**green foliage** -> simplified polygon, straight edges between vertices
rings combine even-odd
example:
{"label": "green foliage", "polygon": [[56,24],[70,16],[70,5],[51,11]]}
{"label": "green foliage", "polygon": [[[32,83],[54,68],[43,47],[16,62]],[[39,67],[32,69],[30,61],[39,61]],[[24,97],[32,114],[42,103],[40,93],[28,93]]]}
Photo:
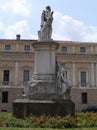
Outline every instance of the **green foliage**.
{"label": "green foliage", "polygon": [[10,119],[11,118],[11,114],[6,112],[0,112],[0,126],[1,128],[4,124],[5,125],[6,120]]}
{"label": "green foliage", "polygon": [[63,129],[59,129],[47,128],[0,128],[0,130],[97,130],[97,128],[82,128],[84,129],[80,128],[74,128],[70,129],[72,128]]}
{"label": "green foliage", "polygon": [[53,128],[71,128],[76,127],[76,123],[75,123],[73,118],[71,116],[61,117],[58,116],[54,117],[50,117],[48,121],[47,120],[48,126],[48,127]]}
{"label": "green foliage", "polygon": [[62,117],[60,116],[43,116],[45,115],[38,117],[39,116],[34,116],[32,115],[23,119],[19,119],[12,117],[11,113],[2,113],[1,111],[0,116],[0,127],[8,127],[15,128],[13,127],[24,128],[52,128],[50,129],[54,128],[58,129],[71,128],[88,128],[97,127],[97,113],[75,113],[77,114],[73,117],[69,115],[67,116]]}
{"label": "green foliage", "polygon": [[22,120],[13,118],[11,119],[10,119],[5,122],[7,128],[8,127],[24,127],[26,123],[24,120]]}

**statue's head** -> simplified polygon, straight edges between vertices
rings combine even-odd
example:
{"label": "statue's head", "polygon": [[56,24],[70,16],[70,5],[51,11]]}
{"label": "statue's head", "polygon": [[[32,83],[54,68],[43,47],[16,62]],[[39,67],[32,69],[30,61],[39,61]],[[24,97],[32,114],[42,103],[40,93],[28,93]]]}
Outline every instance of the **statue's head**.
{"label": "statue's head", "polygon": [[50,6],[46,6],[46,10],[51,11],[51,7]]}
{"label": "statue's head", "polygon": [[60,66],[63,67],[65,66],[65,62],[62,62],[61,60]]}

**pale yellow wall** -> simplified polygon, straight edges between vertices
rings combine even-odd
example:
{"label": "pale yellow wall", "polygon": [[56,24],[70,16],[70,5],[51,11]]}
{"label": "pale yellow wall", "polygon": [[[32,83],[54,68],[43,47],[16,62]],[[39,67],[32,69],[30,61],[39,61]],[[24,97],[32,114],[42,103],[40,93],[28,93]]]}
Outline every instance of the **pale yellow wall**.
{"label": "pale yellow wall", "polygon": [[[87,54],[96,53],[97,49],[97,43],[93,44],[94,43],[89,43],[71,42],[59,42],[59,49],[56,51],[58,52],[57,55],[58,60],[64,60],[65,62],[65,67],[67,68],[70,80],[72,81],[73,74],[72,73],[72,67],[73,61],[75,64],[75,68],[76,66],[75,72],[76,86],[80,81],[80,71],[85,70],[83,71],[87,71],[88,77],[88,83],[91,84],[91,63],[93,63],[89,61],[93,60],[95,62],[94,67],[94,69],[96,69],[96,65],[97,57],[93,55],[93,57],[86,55]],[[23,80],[23,70],[25,69],[29,69],[30,71],[30,78],[31,80],[34,70],[34,55],[31,53],[34,51],[32,45],[35,41],[31,40],[1,40],[0,43],[0,52],[2,52],[4,50],[4,46],[7,44],[10,44],[12,47],[12,52],[14,53],[1,53],[0,63],[0,81],[2,81],[2,75],[3,69],[6,69],[6,67],[11,70],[11,75],[10,79],[13,83],[15,80],[15,72],[16,62],[18,62],[18,77],[17,79],[18,83],[22,82]],[[68,48],[68,52],[67,55],[60,53],[61,49],[62,46],[66,46]],[[26,54],[27,53],[22,53],[20,52],[24,52],[24,46],[26,45],[30,45],[30,53]],[[86,53],[83,57],[81,56],[80,51],[80,47],[86,47]],[[95,79],[96,80],[96,73],[94,70],[94,81]],[[72,54],[76,54],[77,55],[72,55]],[[95,82],[95,86],[96,85],[96,81]],[[86,59],[86,63],[85,61]],[[18,53],[19,52],[21,53]]]}
{"label": "pale yellow wall", "polygon": [[[81,42],[63,41],[57,41],[59,44],[59,48],[56,55],[58,60],[58,62],[64,61],[65,65],[64,66],[66,69],[68,73],[71,83],[73,82],[73,78],[74,74],[72,72],[73,64],[75,64],[75,86],[73,86],[71,93],[72,100],[76,103],[76,110],[81,110],[82,108],[93,104],[97,104],[97,97],[96,99],[97,93],[97,55],[94,54],[97,54],[97,43],[89,43]],[[27,69],[30,70],[30,81],[32,77],[34,72],[34,51],[32,46],[33,42],[37,42],[33,40],[0,40],[0,83],[3,81],[3,70],[6,69],[10,70],[10,81],[14,84],[7,89],[9,91],[10,99],[9,97],[10,107],[8,108],[7,108],[8,104],[6,105],[6,109],[7,109],[11,108],[11,103],[16,97],[16,95],[20,93],[20,92],[16,91],[20,89],[15,90],[12,89],[17,87],[15,85],[19,86],[22,85],[23,81],[23,70]],[[88,84],[91,85],[91,68],[92,64],[94,67],[94,84],[96,87],[89,88],[89,87],[82,88],[79,84],[80,80],[80,71],[86,71],[88,75],[87,78]],[[88,94],[88,103],[86,104],[82,104],[81,99],[81,93],[83,92],[87,92]],[[4,45],[7,45],[5,44],[10,44],[12,47],[12,53],[8,52],[4,52]],[[30,53],[24,53],[24,45],[30,45],[30,49],[31,49]],[[66,46],[68,48],[68,52],[69,53],[65,54],[61,52],[61,48],[62,46]],[[80,47],[86,47],[86,54],[82,55],[80,53]],[[18,76],[16,78],[16,66],[18,66],[18,73],[17,71]],[[1,107],[3,106],[2,110],[3,109],[5,108],[4,104],[0,104],[0,108]],[[1,84],[0,85],[0,87],[4,87]],[[13,95],[12,93],[17,93],[15,94]],[[17,84],[14,83],[17,81]],[[22,88],[21,93],[23,90]],[[95,93],[95,98],[94,96]]]}

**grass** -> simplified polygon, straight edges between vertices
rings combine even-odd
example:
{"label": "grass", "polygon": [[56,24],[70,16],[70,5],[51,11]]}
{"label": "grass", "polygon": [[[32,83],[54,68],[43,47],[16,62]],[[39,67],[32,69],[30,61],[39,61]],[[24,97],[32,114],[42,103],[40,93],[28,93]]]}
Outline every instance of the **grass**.
{"label": "grass", "polygon": [[97,128],[68,128],[62,129],[58,129],[44,128],[7,128],[4,127],[0,128],[0,130],[97,130]]}

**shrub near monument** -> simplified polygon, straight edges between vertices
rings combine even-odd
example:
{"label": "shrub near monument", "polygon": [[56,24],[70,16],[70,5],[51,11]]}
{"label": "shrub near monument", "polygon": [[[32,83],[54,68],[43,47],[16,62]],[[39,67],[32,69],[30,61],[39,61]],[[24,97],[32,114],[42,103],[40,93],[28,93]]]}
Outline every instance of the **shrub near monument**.
{"label": "shrub near monument", "polygon": [[[54,117],[48,116],[34,116],[32,115],[23,119],[14,118],[11,113],[2,113],[1,111],[0,116],[0,127],[5,127],[3,128],[9,127],[14,128],[18,127],[19,128],[56,128],[61,129],[66,128],[88,128],[88,130],[89,130],[89,127],[96,127],[97,130],[97,113],[75,113],[77,114],[73,117],[69,115],[64,117],[58,116],[52,116]],[[79,130],[81,129],[77,129]]]}

